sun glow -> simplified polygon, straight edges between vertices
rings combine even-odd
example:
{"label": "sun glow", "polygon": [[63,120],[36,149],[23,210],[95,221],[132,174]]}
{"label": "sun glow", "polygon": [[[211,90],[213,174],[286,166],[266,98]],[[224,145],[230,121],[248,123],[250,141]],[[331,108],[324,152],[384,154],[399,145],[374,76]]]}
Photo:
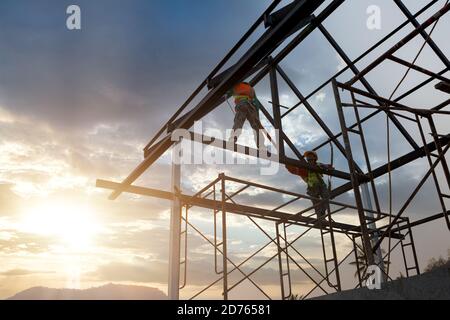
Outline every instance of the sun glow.
{"label": "sun glow", "polygon": [[56,245],[62,245],[68,249],[77,250],[88,250],[92,248],[94,244],[94,239],[99,230],[99,226],[96,220],[93,211],[87,206],[78,204],[71,202],[62,202],[51,202],[28,210],[23,216],[21,225],[23,230],[30,233],[38,234],[44,236],[55,237],[60,240]]}

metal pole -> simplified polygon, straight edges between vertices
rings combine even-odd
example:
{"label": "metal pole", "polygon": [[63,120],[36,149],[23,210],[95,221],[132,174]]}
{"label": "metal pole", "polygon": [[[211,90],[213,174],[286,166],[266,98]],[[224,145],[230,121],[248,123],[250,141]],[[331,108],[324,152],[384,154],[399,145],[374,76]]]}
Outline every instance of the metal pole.
{"label": "metal pole", "polygon": [[283,269],[281,253],[281,247],[279,229],[279,222],[276,222],[275,224],[276,232],[276,236],[277,242],[276,240],[277,247],[277,251],[279,270],[280,282],[281,296],[281,300],[284,300],[285,296],[284,288]]}
{"label": "metal pole", "polygon": [[[367,183],[361,184],[362,192],[362,199],[364,204],[364,208],[371,210],[373,210],[372,203],[370,196],[369,189]],[[382,283],[383,282],[387,281],[385,273],[385,269],[382,252],[379,246],[376,251],[374,256],[376,265],[383,271]],[[368,226],[369,230],[373,230],[377,228],[374,219],[374,214],[370,211],[366,211],[365,215],[368,219]],[[374,232],[371,237],[372,245],[379,241],[379,232]]]}
{"label": "metal pole", "polygon": [[223,253],[222,251],[223,257],[223,292],[224,300],[228,300],[228,281],[227,260],[227,239],[226,234],[227,236],[226,225],[226,209],[225,204],[226,200],[225,185],[225,178],[224,174],[220,174],[221,182],[221,192],[222,214],[222,241]]}
{"label": "metal pole", "polygon": [[180,192],[181,180],[181,166],[175,160],[179,151],[180,144],[177,144],[172,150],[172,191],[174,196],[171,207],[170,226],[169,253],[169,268],[168,291],[168,296],[170,300],[179,300],[179,290],[180,268],[180,249],[181,227],[181,203],[176,194]]}
{"label": "metal pole", "polygon": [[[279,133],[283,130],[282,127],[282,122],[280,110],[280,106],[278,85],[276,65],[274,65],[270,70],[270,80],[271,94],[273,105],[273,117],[274,121],[275,129],[279,130],[276,135],[276,138],[278,146],[278,150],[280,158],[284,158],[284,142]],[[270,59],[269,61],[271,61],[271,57]]]}
{"label": "metal pole", "polygon": [[361,234],[366,257],[368,265],[372,265],[375,263],[373,254],[372,249],[372,245],[368,233],[365,214],[360,191],[359,184],[358,180],[355,175],[355,170],[348,132],[344,114],[342,104],[339,93],[336,79],[332,81],[333,85],[333,89],[340,123],[342,131],[342,135],[346,152],[349,169],[351,176],[351,182],[354,193],[355,200],[358,211],[359,218],[361,227]]}

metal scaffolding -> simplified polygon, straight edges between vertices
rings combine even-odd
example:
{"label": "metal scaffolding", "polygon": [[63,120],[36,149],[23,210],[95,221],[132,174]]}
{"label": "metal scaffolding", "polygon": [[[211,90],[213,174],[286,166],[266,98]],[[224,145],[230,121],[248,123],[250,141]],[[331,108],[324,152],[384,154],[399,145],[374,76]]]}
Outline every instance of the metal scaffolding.
{"label": "metal scaffolding", "polygon": [[[273,260],[278,260],[280,298],[289,299],[292,295],[292,270],[298,270],[314,285],[302,298],[343,290],[342,265],[354,256],[358,278],[356,287],[364,286],[365,274],[363,266],[378,265],[383,270],[385,280],[391,280],[389,264],[392,252],[399,246],[406,276],[420,273],[418,260],[412,231],[414,227],[443,218],[450,230],[449,212],[446,208],[446,199],[450,198],[450,175],[446,158],[446,154],[450,146],[450,133],[437,130],[436,117],[445,118],[450,115],[448,99],[431,108],[407,106],[404,100],[434,81],[438,90],[445,91],[449,86],[450,80],[445,76],[450,66],[448,59],[431,37],[437,23],[450,9],[448,2],[433,0],[414,14],[399,0],[392,0],[406,17],[405,21],[354,60],[350,58],[324,26],[323,22],[344,3],[353,0],[315,1],[297,0],[282,8],[278,8],[281,1],[275,0],[187,100],[163,126],[144,148],[144,159],[121,184],[97,179],[97,187],[114,190],[109,199],[115,199],[123,192],[176,201],[179,205],[172,208],[179,213],[178,220],[172,220],[171,231],[177,230],[175,251],[177,262],[171,261],[172,269],[176,265],[183,276],[174,277],[182,290],[188,282],[188,231],[195,232],[211,245],[214,252],[214,271],[218,278],[190,298],[195,298],[222,281],[224,299],[244,281],[249,281],[265,298],[274,299],[254,279],[254,274]],[[343,184],[331,190],[329,201],[314,198],[310,196],[228,176],[222,173],[213,181],[193,195],[184,194],[177,186],[171,192],[132,185],[142,174],[174,144],[170,135],[177,129],[190,129],[196,121],[208,114],[225,101],[225,93],[236,83],[245,79],[254,85],[269,76],[272,99],[272,116],[263,105],[260,110],[268,121],[279,133],[277,137],[277,156],[280,163],[295,166],[344,180]],[[345,67],[307,95],[303,95],[279,64],[315,30],[319,31],[345,63]],[[300,106],[307,110],[328,138],[313,149],[317,150],[331,143],[344,157],[348,164],[348,172],[310,165],[283,129],[283,119]],[[384,212],[376,182],[397,169],[425,157],[429,168],[408,198],[397,212]],[[369,153],[364,128],[368,121],[379,114],[385,114],[387,126],[392,123],[411,148],[409,152],[384,164],[375,168]],[[243,216],[268,238],[268,242],[239,263],[234,262],[227,247],[227,217],[230,213]],[[397,64],[423,75],[427,79],[395,97],[399,84],[390,97],[381,97],[367,80],[370,73],[388,61]],[[411,222],[406,210],[431,175],[442,212]],[[395,55],[403,47],[420,36],[445,68],[436,73],[418,65],[404,60]],[[333,89],[340,129],[337,134],[333,133],[308,100],[328,85]],[[249,188],[280,194],[291,199],[271,208],[241,203],[239,196]],[[318,268],[294,244],[312,230],[320,232],[323,268]],[[212,210],[213,239],[194,225],[188,214],[194,206]],[[410,25],[414,26],[412,31],[361,70],[355,65]],[[282,79],[300,101],[282,114],[279,97],[278,78]],[[266,30],[233,65],[224,70],[224,66],[261,26]],[[275,254],[259,265],[248,270],[250,260],[271,245],[276,247]],[[190,139],[225,150],[227,142],[190,132]],[[358,224],[338,222],[336,213],[348,210],[356,213]],[[246,146],[234,145],[234,152],[269,159],[266,154]],[[351,249],[345,256],[337,250],[336,235],[341,235],[351,243]],[[303,200],[315,200],[315,204],[295,213],[285,208]],[[334,199],[350,190],[354,194],[354,204],[343,203]],[[316,217],[315,208],[324,202],[328,205],[325,217]],[[273,222],[275,237],[261,225],[262,221]],[[344,83],[337,79],[350,69],[354,76]],[[364,163],[358,163],[354,156],[360,149]],[[229,275],[241,274],[240,279],[230,284]],[[413,124],[417,130],[406,129],[402,121]],[[294,227],[300,227],[304,230],[292,237]],[[177,291],[172,297],[178,297],[178,292],[172,282],[171,291]],[[362,118],[362,110],[374,110]],[[289,149],[296,157],[288,157],[285,149]],[[427,19],[421,24],[417,19],[426,15]],[[355,122],[349,125],[349,110],[353,118]],[[430,12],[438,4],[439,11]],[[231,191],[229,183],[238,188]],[[356,147],[353,137],[360,143]]]}

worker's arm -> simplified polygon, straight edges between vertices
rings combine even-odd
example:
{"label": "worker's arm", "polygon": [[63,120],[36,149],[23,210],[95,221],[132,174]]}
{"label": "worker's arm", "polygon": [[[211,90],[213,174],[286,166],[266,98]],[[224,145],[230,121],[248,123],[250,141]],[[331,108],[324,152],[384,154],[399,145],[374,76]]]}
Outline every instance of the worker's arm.
{"label": "worker's arm", "polygon": [[297,174],[298,168],[295,166],[286,164],[285,166],[288,171],[292,174],[298,175]]}
{"label": "worker's arm", "polygon": [[329,164],[318,163],[317,165],[321,168],[326,170],[330,170],[334,169],[333,165]]}
{"label": "worker's arm", "polygon": [[286,164],[285,166],[288,171],[292,174],[294,174],[299,176],[303,178],[307,176],[308,174],[308,173],[307,169],[294,166]]}

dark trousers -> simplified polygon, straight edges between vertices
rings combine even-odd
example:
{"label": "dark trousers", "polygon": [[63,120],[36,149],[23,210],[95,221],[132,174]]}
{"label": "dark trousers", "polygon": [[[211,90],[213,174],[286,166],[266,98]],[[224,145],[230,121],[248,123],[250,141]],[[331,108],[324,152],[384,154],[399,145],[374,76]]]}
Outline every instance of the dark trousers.
{"label": "dark trousers", "polygon": [[[236,113],[234,118],[233,131],[232,135],[230,138],[231,141],[233,138],[235,143],[240,135],[240,132],[246,120],[248,120],[254,132],[254,139],[257,146],[259,146],[258,141],[259,143],[259,130],[263,128],[259,120],[259,115],[257,109],[251,104],[247,102],[242,102],[236,106]],[[239,130],[236,132],[234,131]]]}
{"label": "dark trousers", "polygon": [[312,202],[315,207],[315,211],[317,215],[318,218],[321,218],[325,216],[329,205],[329,192],[327,187],[325,183],[321,183],[313,187],[308,187],[307,192],[308,195],[312,197],[318,199],[312,199]]}

